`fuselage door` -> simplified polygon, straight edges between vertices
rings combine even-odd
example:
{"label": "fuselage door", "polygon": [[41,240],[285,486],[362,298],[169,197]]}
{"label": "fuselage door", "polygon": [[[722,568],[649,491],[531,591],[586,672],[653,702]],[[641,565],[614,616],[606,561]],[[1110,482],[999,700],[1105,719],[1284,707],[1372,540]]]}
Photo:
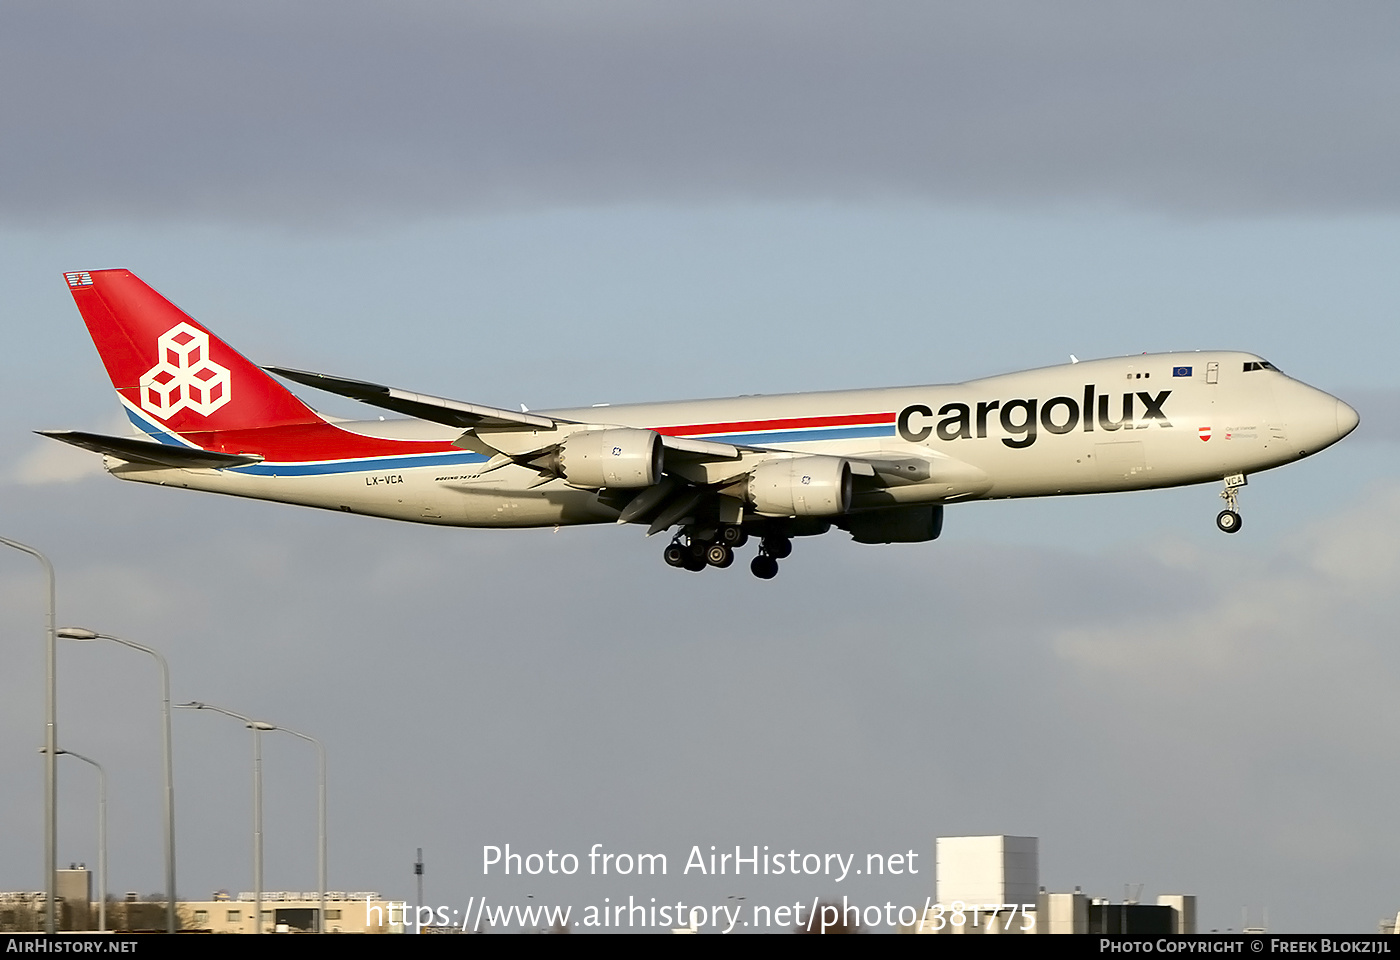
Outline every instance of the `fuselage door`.
{"label": "fuselage door", "polygon": [[1219,376],[1219,362],[1210,362],[1207,364],[1206,381],[1209,384],[1217,384]]}

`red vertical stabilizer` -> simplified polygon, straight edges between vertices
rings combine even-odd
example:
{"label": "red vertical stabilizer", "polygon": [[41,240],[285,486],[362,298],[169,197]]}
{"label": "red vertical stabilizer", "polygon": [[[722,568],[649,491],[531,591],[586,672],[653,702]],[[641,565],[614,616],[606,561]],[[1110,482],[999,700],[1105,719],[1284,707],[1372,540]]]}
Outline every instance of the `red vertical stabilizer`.
{"label": "red vertical stabilizer", "polygon": [[126,269],[65,273],[71,292],[117,392],[139,414],[178,434],[233,431],[325,422],[288,390]]}

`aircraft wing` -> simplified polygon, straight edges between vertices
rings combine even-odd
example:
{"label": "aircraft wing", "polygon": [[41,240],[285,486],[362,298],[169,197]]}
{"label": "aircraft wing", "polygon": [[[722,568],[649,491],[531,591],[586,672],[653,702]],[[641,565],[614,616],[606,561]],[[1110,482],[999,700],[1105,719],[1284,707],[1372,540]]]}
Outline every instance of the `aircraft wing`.
{"label": "aircraft wing", "polygon": [[[539,448],[558,442],[558,437],[538,438],[536,431],[559,432],[559,427],[579,426],[577,422],[415,393],[368,382],[275,366],[266,366],[266,370],[286,379],[420,419],[471,430],[485,428],[476,435],[489,446],[515,456],[527,451],[518,450],[520,443],[509,442],[506,435],[522,432],[529,436],[524,445]],[[662,436],[662,446],[677,453],[703,459],[740,459],[741,448],[728,443]],[[496,437],[502,441],[501,445],[492,442]]]}
{"label": "aircraft wing", "polygon": [[519,412],[404,391],[375,383],[268,365],[266,370],[286,379],[420,419],[469,429],[481,426],[524,426],[551,430],[563,421],[524,412]]}
{"label": "aircraft wing", "polygon": [[36,433],[92,451],[130,462],[162,467],[187,468],[222,468],[240,466],[261,462],[264,458],[257,455],[229,454],[126,437],[116,437],[77,431],[36,431]]}

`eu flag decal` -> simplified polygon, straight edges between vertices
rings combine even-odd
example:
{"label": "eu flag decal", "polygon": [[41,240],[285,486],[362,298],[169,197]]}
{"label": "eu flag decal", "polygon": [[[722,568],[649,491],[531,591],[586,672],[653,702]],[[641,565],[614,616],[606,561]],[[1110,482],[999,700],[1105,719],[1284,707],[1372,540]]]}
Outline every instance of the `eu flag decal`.
{"label": "eu flag decal", "polygon": [[1179,366],[1173,368],[1172,377],[1192,377],[1192,366]]}

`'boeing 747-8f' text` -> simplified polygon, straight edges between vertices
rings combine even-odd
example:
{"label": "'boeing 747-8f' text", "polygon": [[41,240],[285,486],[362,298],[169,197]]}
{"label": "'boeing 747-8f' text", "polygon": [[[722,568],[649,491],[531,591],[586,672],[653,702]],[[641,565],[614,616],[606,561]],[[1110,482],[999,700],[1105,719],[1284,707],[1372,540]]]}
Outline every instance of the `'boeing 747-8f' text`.
{"label": "'boeing 747-8f' text", "polygon": [[1359,417],[1345,402],[1287,376],[1256,355],[1232,352],[1162,354],[1079,362],[955,384],[715,399],[521,413],[426,395],[361,381],[269,366],[275,375],[405,415],[408,419],[343,421],[317,414],[279,383],[125,269],[66,273],[65,277],[136,434],[119,438],[70,430],[44,434],[103,454],[111,474],[126,479],[418,522],[473,527],[520,527],[613,522],[645,525],[649,534],[676,530],[664,553],[667,564],[692,570],[728,566],[750,537],[761,542],[750,569],[767,580],[792,549],[792,537],[845,529],[859,543],[920,542],[939,537],[945,504],[970,500],[1110,492],[1211,482],[1223,483],[1220,530],[1238,532],[1237,493],[1248,475],[1291,462],[1335,443],[1355,428]]}

